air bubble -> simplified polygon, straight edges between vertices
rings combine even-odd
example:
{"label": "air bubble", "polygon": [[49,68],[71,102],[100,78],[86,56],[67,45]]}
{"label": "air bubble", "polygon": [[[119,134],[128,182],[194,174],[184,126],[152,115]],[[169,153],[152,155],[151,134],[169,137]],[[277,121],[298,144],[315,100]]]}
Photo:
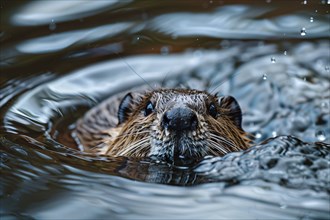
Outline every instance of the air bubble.
{"label": "air bubble", "polygon": [[284,51],[283,55],[284,53],[285,57],[287,55],[287,51]]}
{"label": "air bubble", "polygon": [[300,34],[301,32],[301,36],[305,36],[306,34],[306,29],[304,27],[302,28]]}
{"label": "air bubble", "polygon": [[272,137],[276,137],[277,136],[277,132],[275,131],[272,132]]}
{"label": "air bubble", "polygon": [[271,57],[271,63],[276,63],[276,61],[275,57]]}
{"label": "air bubble", "polygon": [[310,22],[314,22],[314,18],[312,17],[310,17]]}
{"label": "air bubble", "polygon": [[54,31],[56,28],[56,24],[54,20],[55,19],[52,19],[49,25],[49,29],[52,31]]}
{"label": "air bubble", "polygon": [[307,0],[304,0],[303,3],[304,4],[306,5],[307,4]]}
{"label": "air bubble", "polygon": [[326,139],[326,137],[323,131],[319,130],[321,131],[317,131],[316,134],[315,133],[317,139],[321,142],[325,141]]}

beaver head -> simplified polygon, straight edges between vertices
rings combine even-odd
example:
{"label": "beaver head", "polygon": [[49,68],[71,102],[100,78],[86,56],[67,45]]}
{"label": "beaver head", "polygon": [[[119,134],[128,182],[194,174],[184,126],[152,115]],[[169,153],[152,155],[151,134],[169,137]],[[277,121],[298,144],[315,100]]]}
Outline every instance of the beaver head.
{"label": "beaver head", "polygon": [[239,105],[233,97],[227,96],[221,98],[203,91],[182,89],[161,89],[138,95],[130,93],[124,97],[119,107],[118,114],[118,134],[108,144],[107,154],[115,156],[148,157],[153,157],[162,160],[173,162],[185,160],[195,160],[208,155],[220,156],[230,152],[246,149],[249,145],[249,141],[241,127],[242,115]]}

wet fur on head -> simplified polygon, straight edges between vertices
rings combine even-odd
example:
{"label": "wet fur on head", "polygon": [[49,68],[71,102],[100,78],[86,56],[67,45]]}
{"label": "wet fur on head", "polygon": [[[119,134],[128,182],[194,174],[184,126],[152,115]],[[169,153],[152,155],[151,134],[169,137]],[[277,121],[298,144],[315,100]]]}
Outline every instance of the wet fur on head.
{"label": "wet fur on head", "polygon": [[[218,99],[218,97],[202,91],[182,89],[160,89],[154,91],[132,95],[128,93],[129,98],[124,97],[125,103],[120,105],[119,111],[121,115],[116,130],[117,135],[113,135],[105,144],[106,148],[105,153],[114,156],[141,157],[156,157],[162,159],[172,159],[176,153],[187,157],[198,158],[208,155],[221,156],[230,152],[243,150],[249,147],[249,139],[241,127],[241,111],[238,104],[235,99],[229,96]],[[166,130],[162,124],[162,118],[165,112],[178,105],[186,107],[190,109],[196,114],[198,123],[196,130],[182,132],[179,137],[175,132]],[[149,102],[153,104],[154,108],[152,113],[146,116],[145,109]],[[209,112],[211,103],[216,107],[216,117],[212,116]]]}

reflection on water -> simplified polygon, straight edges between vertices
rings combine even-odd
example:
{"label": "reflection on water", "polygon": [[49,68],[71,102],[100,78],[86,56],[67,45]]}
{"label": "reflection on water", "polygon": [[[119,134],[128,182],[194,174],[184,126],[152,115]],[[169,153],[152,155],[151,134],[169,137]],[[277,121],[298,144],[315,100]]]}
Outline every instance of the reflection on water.
{"label": "reflection on water", "polygon": [[61,3],[54,1],[36,1],[25,4],[23,4],[21,8],[18,9],[18,13],[11,16],[11,20],[14,24],[19,25],[30,26],[47,24],[51,21],[50,25],[56,26],[54,24],[55,21],[60,22],[68,21],[76,19],[80,19],[86,17],[99,13],[103,11],[115,8],[121,5],[124,5],[130,2],[130,0],[120,1],[113,0],[111,1],[103,0],[99,0],[96,2],[91,1],[75,0],[71,0],[69,1],[61,2]]}
{"label": "reflection on water", "polygon": [[69,47],[73,45],[90,43],[98,40],[112,37],[130,28],[132,28],[133,24],[125,22],[126,23],[119,23],[97,27],[92,29],[81,30],[75,31],[70,31],[58,34],[56,34],[44,37],[37,38],[30,40],[25,41],[17,46],[17,50],[23,53],[44,53],[55,52]]}
{"label": "reflection on water", "polygon": [[[1,71],[0,108],[1,128],[0,141],[1,175],[3,179],[0,184],[1,199],[0,214],[6,219],[34,218],[39,219],[61,218],[78,219],[112,218],[121,219],[143,219],[167,218],[177,219],[264,218],[279,219],[287,218],[326,219],[329,215],[330,107],[329,18],[328,1],[277,2],[269,1],[233,1],[231,5],[220,1],[186,1],[169,2],[121,1],[76,1],[63,1],[1,2]],[[232,153],[222,157],[208,157],[191,167],[178,167],[145,159],[141,161],[124,158],[114,158],[87,154],[80,151],[71,136],[75,121],[90,108],[111,95],[145,83],[134,71],[153,85],[159,83],[169,87],[186,87],[205,90],[222,95],[233,95],[239,102],[243,111],[243,127],[255,136],[255,146],[245,152]]]}

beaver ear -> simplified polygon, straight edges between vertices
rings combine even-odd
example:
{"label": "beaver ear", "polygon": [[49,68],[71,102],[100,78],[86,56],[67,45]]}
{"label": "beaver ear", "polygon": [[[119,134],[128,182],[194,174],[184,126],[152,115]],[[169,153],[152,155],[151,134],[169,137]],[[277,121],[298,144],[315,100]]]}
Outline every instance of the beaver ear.
{"label": "beaver ear", "polygon": [[130,112],[131,112],[131,105],[133,101],[133,97],[131,93],[128,93],[122,100],[119,106],[118,113],[118,124],[120,124],[126,121]]}
{"label": "beaver ear", "polygon": [[230,96],[224,96],[219,99],[219,102],[220,108],[226,109],[229,111],[225,113],[234,123],[238,128],[242,129],[241,125],[242,121],[242,114],[241,109],[238,103],[234,97]]}

